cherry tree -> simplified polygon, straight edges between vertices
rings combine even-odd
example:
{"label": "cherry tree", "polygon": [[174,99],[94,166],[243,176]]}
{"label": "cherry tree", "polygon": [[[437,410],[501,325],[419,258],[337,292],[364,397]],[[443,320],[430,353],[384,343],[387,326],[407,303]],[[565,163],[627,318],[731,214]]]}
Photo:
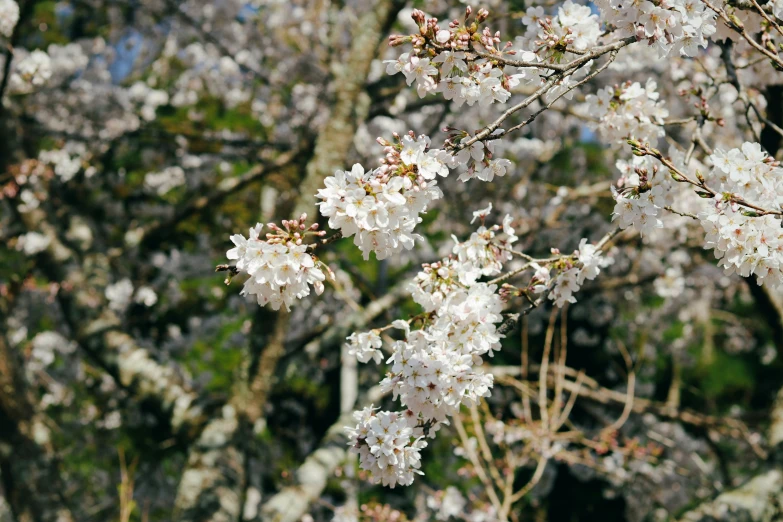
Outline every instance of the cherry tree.
{"label": "cherry tree", "polygon": [[[623,519],[772,520],[780,506],[783,402],[779,352],[783,344],[783,166],[783,0],[709,0],[505,2],[343,2],[96,0],[47,2],[0,0],[0,37],[5,45],[0,90],[0,154],[3,255],[0,360],[1,478],[0,520],[158,519],[163,520],[510,520],[591,510],[601,496],[622,498]],[[600,490],[561,507],[566,480],[601,483]],[[76,462],[100,461],[100,484],[96,486]],[[753,465],[737,470],[727,447]],[[80,433],[95,444],[94,454],[74,442]]]}

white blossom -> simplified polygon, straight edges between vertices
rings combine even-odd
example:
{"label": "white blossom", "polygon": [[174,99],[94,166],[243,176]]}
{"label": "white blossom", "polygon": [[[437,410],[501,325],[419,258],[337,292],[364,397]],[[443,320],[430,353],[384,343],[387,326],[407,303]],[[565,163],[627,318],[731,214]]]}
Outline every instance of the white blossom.
{"label": "white blossom", "polygon": [[620,143],[629,138],[634,138],[642,142],[652,142],[665,134],[662,125],[664,118],[668,117],[668,111],[659,100],[656,82],[649,78],[644,87],[637,82],[629,82],[616,86],[608,86],[600,90],[594,95],[588,95],[585,100],[590,115],[598,119],[597,128],[599,132],[607,141]]}
{"label": "white blossom", "polygon": [[707,204],[699,216],[706,234],[704,247],[713,249],[721,267],[728,273],[736,272],[746,277],[754,273],[759,284],[767,284],[773,288],[783,285],[783,231],[780,220],[772,215],[760,215],[756,212],[726,199],[724,194],[735,195],[763,209],[776,210],[783,208],[783,171],[773,159],[767,156],[758,143],[745,142],[741,148],[727,151],[717,149],[710,158],[714,166],[708,178],[719,194]]}
{"label": "white blossom", "polygon": [[354,243],[362,252],[365,259],[369,259],[370,252],[375,252],[377,259],[384,259],[404,249],[411,249],[419,235],[414,233],[414,229],[421,220],[420,214],[424,212],[432,201],[442,196],[435,182],[429,180],[437,174],[443,175],[444,166],[431,164],[438,161],[430,151],[424,152],[429,139],[421,138],[403,140],[401,149],[398,153],[399,163],[398,169],[404,170],[415,166],[421,181],[416,183],[408,176],[398,175],[388,167],[366,172],[361,165],[355,164],[350,171],[337,171],[325,180],[325,188],[319,190],[317,196],[322,201],[318,203],[322,215],[329,218],[329,228],[341,230],[344,237],[354,237]]}
{"label": "white blossom", "polygon": [[51,240],[49,236],[36,232],[28,232],[18,238],[18,241],[16,246],[17,250],[23,251],[26,255],[31,256],[39,253],[45,250],[49,245]]}
{"label": "white blossom", "polygon": [[421,437],[414,438],[413,430],[405,420],[403,414],[386,411],[376,411],[369,407],[354,413],[354,417],[357,421],[355,428],[347,429],[351,451],[359,455],[359,466],[370,473],[371,481],[393,488],[398,484],[405,486],[412,484],[415,474],[420,474],[421,458],[420,451],[428,445]]}
{"label": "white blossom", "polygon": [[259,223],[249,230],[248,238],[240,234],[233,234],[230,239],[236,246],[227,252],[227,258],[236,262],[236,269],[250,276],[245,283],[241,294],[246,295],[253,295],[261,306],[268,305],[276,311],[283,305],[288,310],[296,299],[301,299],[310,294],[311,285],[319,295],[323,292],[325,276],[320,263],[308,251],[308,246],[297,240],[294,234],[298,234],[306,216],[302,216],[301,220],[284,221],[285,231],[270,223],[270,227],[275,233],[271,239],[265,241],[259,238],[263,225]]}
{"label": "white blossom", "polygon": [[127,277],[117,282],[107,286],[105,290],[105,296],[109,302],[109,306],[113,311],[121,312],[125,310],[131,302],[131,300],[134,290],[133,284],[131,282]]}
{"label": "white blossom", "polygon": [[[589,243],[584,237],[580,242],[579,247],[573,254],[577,262],[576,264],[567,263],[554,278],[552,289],[548,297],[553,300],[555,305],[561,307],[568,303],[574,303],[577,299],[572,295],[580,289],[585,280],[592,280],[597,277],[601,269],[611,264],[612,260],[603,256],[596,246]],[[549,278],[537,272],[537,276],[541,279]]]}
{"label": "white blossom", "polygon": [[14,28],[18,22],[20,13],[18,4],[13,0],[0,0],[0,36],[11,37]]}
{"label": "white blossom", "polygon": [[151,287],[147,286],[142,286],[137,289],[135,295],[134,299],[136,303],[143,304],[148,307],[154,306],[158,300],[158,295]]}
{"label": "white blossom", "polygon": [[146,174],[144,180],[144,185],[147,190],[153,191],[159,195],[163,195],[175,188],[185,184],[185,172],[180,166],[170,166],[159,172],[151,172]]}
{"label": "white blossom", "polygon": [[372,359],[377,364],[381,363],[383,355],[380,349],[383,343],[378,332],[373,331],[361,333],[354,333],[348,337],[349,345],[349,355],[355,356],[359,362],[366,363]]}
{"label": "white blossom", "polygon": [[11,77],[9,83],[9,89],[15,93],[26,93],[45,85],[52,75],[52,66],[50,57],[46,52],[39,50],[35,50],[14,64]]}

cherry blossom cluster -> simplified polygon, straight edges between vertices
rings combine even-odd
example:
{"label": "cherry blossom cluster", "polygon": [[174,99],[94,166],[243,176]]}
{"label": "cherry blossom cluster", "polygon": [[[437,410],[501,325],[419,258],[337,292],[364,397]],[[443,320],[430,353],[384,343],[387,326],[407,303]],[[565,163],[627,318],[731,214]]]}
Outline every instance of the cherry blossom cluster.
{"label": "cherry blossom cluster", "polygon": [[[419,96],[423,97],[430,93],[441,93],[445,99],[453,101],[457,107],[464,104],[486,106],[496,102],[504,103],[510,98],[511,90],[522,82],[533,80],[526,69],[509,75],[500,67],[475,53],[475,45],[491,50],[500,40],[500,32],[492,33],[487,27],[480,33],[478,27],[488,16],[488,12],[482,8],[470,24],[472,9],[468,6],[464,22],[454,20],[448,24],[448,29],[441,28],[436,18],[428,18],[419,10],[414,10],[412,16],[419,28],[419,34],[405,36],[395,35],[390,37],[390,44],[396,46],[411,42],[413,49],[394,60],[387,60],[387,74],[403,73],[409,86],[415,83]],[[536,58],[533,53],[529,53],[532,60]]]}
{"label": "cherry blossom cluster", "polygon": [[246,273],[250,276],[244,284],[242,295],[254,295],[261,306],[269,304],[272,309],[278,310],[283,304],[288,310],[294,301],[310,294],[311,285],[320,296],[324,289],[325,274],[322,268],[328,270],[310,251],[311,246],[303,243],[307,236],[323,236],[316,223],[307,228],[305,222],[307,215],[303,214],[299,219],[283,220],[283,229],[272,222],[266,226],[272,231],[267,233],[265,241],[259,237],[264,226],[260,223],[250,229],[247,238],[240,234],[233,234],[230,239],[236,247],[227,252],[227,258],[236,261],[236,271]]}
{"label": "cherry blossom cluster", "polygon": [[339,171],[325,179],[325,188],[318,190],[317,197],[323,201],[318,203],[322,215],[329,218],[329,226],[333,229],[339,229],[345,237],[354,237],[354,243],[362,252],[365,259],[369,259],[370,253],[375,252],[377,259],[384,259],[404,249],[411,249],[417,236],[413,231],[421,219],[420,214],[426,211],[429,204],[442,196],[435,180],[436,175],[445,176],[450,172],[443,160],[443,151],[429,148],[430,142],[426,136],[416,136],[411,133],[402,137],[395,136],[396,143],[378,140],[385,148],[386,156],[381,167],[366,172],[361,165],[355,164],[350,171]]}
{"label": "cherry blossom cluster", "polygon": [[387,362],[391,364],[391,371],[380,384],[387,390],[392,391],[395,399],[399,398],[403,406],[407,408],[405,415],[413,425],[431,422],[441,423],[446,421],[448,416],[455,414],[462,404],[474,404],[480,397],[487,396],[492,385],[492,376],[483,372],[476,366],[481,364],[481,355],[499,350],[501,337],[497,330],[496,324],[501,322],[502,301],[496,291],[498,286],[485,283],[475,283],[469,287],[458,289],[449,294],[425,328],[407,332],[406,341],[395,341],[391,347],[392,355]]}
{"label": "cherry blossom cluster", "polygon": [[[568,303],[574,303],[577,299],[572,295],[578,291],[586,280],[593,280],[599,275],[601,268],[604,268],[612,263],[612,259],[604,257],[596,245],[589,244],[584,237],[580,242],[579,246],[570,258],[565,258],[554,266],[559,271],[552,281],[552,289],[548,297],[556,306],[561,307]],[[537,277],[543,281],[547,280],[549,270],[545,268],[537,272]],[[539,288],[546,288],[549,284],[543,282],[539,284]],[[547,274],[543,274],[545,269]]]}
{"label": "cherry blossom cluster", "polygon": [[773,287],[783,285],[783,231],[779,215],[753,210],[738,203],[738,198],[772,212],[783,210],[783,170],[775,160],[766,154],[758,143],[745,142],[740,149],[716,150],[710,159],[714,166],[709,178],[717,193],[705,210],[699,216],[706,232],[705,248],[713,248],[720,264],[729,273],[736,272],[743,276],[756,275],[759,284],[765,283]]}
{"label": "cherry blossom cluster", "polygon": [[65,145],[57,149],[41,151],[38,158],[41,162],[52,166],[56,175],[64,182],[70,181],[82,168],[88,155],[88,152],[85,144],[76,142],[67,142]]}
{"label": "cherry blossom cluster", "polygon": [[168,166],[160,172],[151,172],[146,174],[144,180],[144,188],[161,196],[174,189],[185,184],[185,171],[179,166]]}
{"label": "cherry blossom cluster", "polygon": [[383,411],[377,411],[370,406],[360,411],[354,412],[354,417],[357,421],[356,427],[347,429],[351,452],[358,454],[360,467],[369,472],[372,480],[377,483],[393,488],[398,484],[405,486],[412,484],[415,474],[423,474],[419,469],[421,465],[420,451],[428,445],[422,437],[414,438],[413,430],[404,417],[398,413]]}
{"label": "cherry blossom cluster", "polygon": [[[405,409],[399,413],[381,412],[375,414],[368,408],[354,414],[359,424],[353,428],[346,428],[353,451],[359,453],[361,467],[370,472],[371,480],[393,487],[397,484],[409,485],[418,471],[420,458],[417,450],[427,445],[421,437],[433,437],[441,425],[448,422],[448,417],[457,413],[462,404],[474,404],[481,397],[488,396],[493,383],[492,375],[485,373],[479,368],[482,355],[499,349],[501,336],[496,326],[501,320],[502,303],[495,284],[477,283],[467,288],[457,288],[449,294],[435,313],[425,315],[426,326],[412,331],[407,321],[398,320],[391,325],[405,331],[405,339],[393,342],[390,348],[392,353],[387,362],[392,367],[380,384],[385,391],[391,391],[395,400],[399,399]],[[362,361],[381,360],[379,332],[351,335],[352,352]]]}
{"label": "cherry blossom cluster", "polygon": [[29,232],[18,237],[16,248],[18,250],[24,252],[24,254],[30,256],[35,255],[45,250],[49,245],[51,241],[51,238],[43,234],[36,232]]}
{"label": "cherry blossom cluster", "polygon": [[601,10],[605,21],[615,27],[620,36],[635,36],[641,40],[646,40],[655,47],[661,57],[674,53],[679,53],[685,56],[696,56],[700,47],[707,47],[707,41],[716,31],[715,13],[699,0],[667,0],[663,1],[637,0],[633,1],[621,0],[597,0],[596,3]]}
{"label": "cherry blossom cluster", "polygon": [[248,88],[244,79],[246,75],[241,66],[249,63],[257,67],[249,51],[239,51],[234,58],[218,52],[211,46],[198,42],[191,42],[183,49],[178,49],[176,41],[170,40],[164,48],[162,55],[153,66],[153,69],[165,71],[173,65],[169,62],[176,61],[187,66],[173,86],[174,91],[171,97],[171,104],[178,107],[192,106],[205,94],[219,98],[229,107],[233,108],[252,99],[252,90]]}
{"label": "cherry blossom cluster", "polygon": [[409,288],[413,298],[427,313],[436,311],[443,303],[444,298],[461,285],[464,278],[461,264],[452,256],[436,262],[424,264],[422,270],[417,274]]}
{"label": "cherry blossom cluster", "polygon": [[[503,177],[511,169],[513,164],[510,160],[501,158],[493,158],[495,150],[495,141],[491,137],[485,141],[476,141],[470,145],[463,147],[454,154],[446,153],[442,154],[443,159],[450,168],[455,168],[459,166],[467,166],[466,170],[459,175],[458,180],[465,182],[475,178],[489,183],[496,177]],[[454,144],[470,137],[468,133],[454,130],[448,138],[448,143]]]}
{"label": "cherry blossom cluster", "polygon": [[664,227],[660,217],[662,209],[673,204],[673,196],[672,187],[675,182],[666,171],[660,172],[660,162],[648,156],[642,157],[635,155],[631,161],[618,160],[616,164],[622,175],[616,186],[612,186],[612,193],[616,203],[612,217],[613,221],[617,220],[621,229],[632,227],[643,235],[648,234],[654,229]]}
{"label": "cherry blossom cluster", "polygon": [[609,86],[603,88],[594,95],[588,95],[585,100],[590,115],[598,120],[597,128],[605,140],[617,143],[630,137],[645,142],[651,142],[660,137],[664,136],[663,121],[668,115],[668,111],[659,100],[656,82],[649,78],[644,86],[636,82],[626,82],[621,85]]}
{"label": "cherry blossom cluster", "polygon": [[381,349],[383,343],[379,331],[373,330],[368,332],[355,332],[347,338],[349,349],[348,354],[356,357],[359,362],[366,363],[372,359],[377,364],[381,363],[383,356]]}
{"label": "cherry blossom cluster", "polygon": [[14,28],[18,22],[20,13],[18,4],[13,0],[0,0],[0,35],[10,39]]}
{"label": "cherry blossom cluster", "polygon": [[140,106],[140,115],[147,121],[155,120],[157,108],[169,103],[169,96],[166,91],[151,88],[145,82],[137,82],[132,85],[128,91],[129,98],[134,102]]}
{"label": "cherry blossom cluster", "polygon": [[[511,225],[512,219],[510,215],[506,215],[501,226],[495,225],[488,228],[484,225],[484,220],[492,209],[491,203],[487,208],[474,212],[474,220],[480,218],[482,223],[478,230],[472,234],[469,240],[463,243],[454,238],[455,244],[452,250],[452,256],[433,263],[425,263],[409,287],[414,301],[423,307],[426,313],[433,312],[442,306],[445,297],[459,287],[472,285],[482,276],[490,276],[499,274],[505,262],[511,259],[510,248],[518,239]],[[504,237],[496,237],[499,231],[503,233]]]}
{"label": "cherry blossom cluster", "polygon": [[39,50],[35,50],[23,57],[18,62],[14,60],[12,72],[9,83],[9,89],[11,93],[20,94],[28,93],[45,85],[52,75],[52,63],[50,57],[46,52]]}
{"label": "cherry blossom cluster", "polygon": [[[510,247],[517,239],[511,224],[512,218],[508,215],[504,218],[502,227],[497,225],[487,228],[483,223],[492,208],[491,202],[488,207],[475,212],[471,224],[477,219],[481,219],[481,225],[477,231],[472,233],[468,241],[461,243],[454,237],[455,244],[453,251],[459,265],[459,279],[464,284],[471,284],[483,276],[490,276],[500,274],[503,264],[511,259]],[[495,233],[501,229],[507,236],[501,241],[496,240]]]}
{"label": "cherry blossom cluster", "polygon": [[526,26],[526,33],[517,39],[514,46],[528,50],[535,50],[536,55],[543,60],[560,61],[565,55],[572,59],[577,56],[567,50],[584,51],[596,45],[598,38],[602,33],[597,15],[593,13],[589,6],[575,3],[568,0],[558,8],[557,16],[552,17],[546,16],[544,8],[540,6],[532,6],[528,8],[521,22]]}
{"label": "cherry blossom cluster", "polygon": [[[516,241],[510,217],[506,217],[502,226],[484,227],[484,220],[490,211],[491,207],[474,213],[483,221],[478,233],[466,244],[456,243],[455,254],[437,263],[426,264],[410,286],[414,300],[425,309],[425,313],[416,317],[422,321],[421,329],[411,330],[411,321],[398,320],[389,325],[404,332],[404,339],[395,341],[390,346],[391,355],[386,362],[392,366],[381,384],[382,388],[393,393],[394,400],[399,399],[405,410],[397,414],[411,430],[405,445],[414,437],[431,436],[464,404],[475,404],[480,397],[488,396],[493,383],[492,375],[481,371],[482,356],[500,349],[501,334],[498,330],[503,304],[497,285],[476,281],[480,276],[500,273],[503,260],[509,259],[508,253],[501,249]],[[380,329],[364,333],[355,333],[348,338],[349,350],[361,362],[374,361],[379,364],[382,359]],[[372,469],[362,466],[372,472],[375,481],[409,484],[413,477],[409,468],[401,469],[392,460],[381,464],[379,469],[372,460]],[[361,424],[349,430],[353,446],[364,455],[374,455],[372,449],[357,445],[357,433],[361,433],[367,415],[366,410],[356,414]],[[494,236],[502,228],[505,235],[502,239]],[[397,477],[396,482],[389,477]]]}

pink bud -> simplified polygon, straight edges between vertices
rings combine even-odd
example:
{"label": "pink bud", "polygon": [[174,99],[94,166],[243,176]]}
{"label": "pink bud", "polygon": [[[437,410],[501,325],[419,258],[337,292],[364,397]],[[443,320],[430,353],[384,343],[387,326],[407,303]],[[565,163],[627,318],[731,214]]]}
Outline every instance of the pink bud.
{"label": "pink bud", "polygon": [[646,35],[644,27],[645,26],[639,25],[636,28],[636,39],[639,41],[644,39]]}

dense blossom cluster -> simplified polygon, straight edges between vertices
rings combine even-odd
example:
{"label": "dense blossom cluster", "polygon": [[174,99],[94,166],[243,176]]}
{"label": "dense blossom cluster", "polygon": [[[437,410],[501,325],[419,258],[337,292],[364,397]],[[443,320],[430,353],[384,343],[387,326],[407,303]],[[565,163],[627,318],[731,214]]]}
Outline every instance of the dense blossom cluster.
{"label": "dense blossom cluster", "polygon": [[146,174],[144,180],[145,189],[156,193],[159,195],[163,195],[175,188],[185,184],[185,171],[179,166],[170,166],[158,172],[151,172]]}
{"label": "dense blossom cluster", "polygon": [[442,422],[455,413],[461,404],[471,404],[478,398],[487,395],[492,384],[492,377],[474,366],[481,363],[481,355],[498,350],[500,338],[495,325],[502,321],[501,311],[502,304],[495,285],[477,283],[467,288],[459,289],[448,295],[426,328],[408,332],[406,341],[396,341],[391,348],[393,354],[388,361],[391,365],[391,372],[380,384],[392,392],[407,409],[406,416],[413,425],[430,421]]}
{"label": "dense blossom cluster", "polygon": [[140,106],[139,114],[147,121],[155,120],[157,108],[169,103],[169,97],[166,91],[152,88],[143,82],[137,82],[128,89],[128,94],[131,100]]}
{"label": "dense blossom cluster", "polygon": [[624,0],[597,0],[596,3],[599,7],[606,21],[616,27],[620,36],[635,36],[646,40],[657,49],[659,56],[665,56],[671,53],[679,53],[686,56],[695,56],[701,47],[707,47],[707,39],[716,32],[716,14],[699,0],[668,0],[664,3],[645,0],[628,1]]}
{"label": "dense blossom cluster", "polygon": [[12,34],[14,28],[18,22],[20,13],[18,4],[13,0],[0,0],[0,35],[9,38]]}
{"label": "dense blossom cluster", "polygon": [[[387,363],[391,365],[390,371],[381,383],[406,409],[398,414],[412,430],[409,437],[433,436],[439,427],[464,404],[474,404],[480,397],[487,396],[493,384],[492,375],[481,371],[481,356],[499,350],[501,335],[496,328],[503,319],[501,314],[503,303],[495,285],[476,281],[480,276],[498,273],[508,254],[496,246],[507,245],[516,240],[508,216],[502,228],[506,236],[502,241],[494,235],[501,227],[481,227],[468,243],[455,245],[455,255],[436,263],[426,264],[410,286],[414,300],[425,309],[422,328],[412,331],[407,321],[397,320],[391,325],[404,331],[405,339],[392,342]],[[377,330],[348,337],[350,351],[363,363],[373,359],[380,363],[382,342]],[[398,475],[397,482],[405,484],[412,476],[399,469],[394,462],[387,462],[384,469],[373,468],[374,479],[387,481],[390,472]],[[474,213],[484,221],[489,212],[488,208]],[[351,444],[363,451],[361,442],[354,437]],[[361,430],[361,425],[349,432],[353,435]]]}
{"label": "dense blossom cluster", "polygon": [[376,412],[371,406],[353,414],[358,423],[356,427],[347,429],[351,451],[358,454],[361,468],[369,472],[374,481],[393,488],[398,484],[409,485],[413,482],[414,474],[422,474],[419,470],[421,463],[420,451],[428,445],[421,437],[413,438],[413,430],[405,418],[398,413],[384,411]]}
{"label": "dense blossom cluster", "polygon": [[636,82],[626,82],[622,85],[608,86],[600,90],[594,95],[588,95],[585,100],[590,115],[598,120],[597,127],[603,138],[611,142],[617,142],[629,138],[635,138],[643,142],[652,142],[665,134],[662,126],[664,118],[668,117],[668,111],[659,100],[656,82],[649,78],[644,86]]}
{"label": "dense blossom cluster", "polygon": [[349,349],[348,354],[356,357],[359,362],[366,363],[373,359],[377,365],[381,363],[383,355],[380,349],[383,343],[379,332],[375,331],[369,332],[356,332],[352,334],[347,339],[349,343]]}
{"label": "dense blossom cluster", "polygon": [[570,49],[578,51],[584,51],[595,45],[602,32],[598,18],[588,5],[581,5],[568,0],[558,7],[557,15],[553,17],[547,16],[544,7],[538,6],[529,6],[521,22],[527,27],[524,35],[518,38],[515,44],[522,49],[535,49],[538,56],[542,59],[560,60],[565,54],[574,59],[576,55],[565,50]]}
{"label": "dense blossom cluster", "polygon": [[307,235],[322,235],[317,230],[317,224],[305,227],[306,215],[302,215],[298,220],[283,220],[283,229],[272,223],[268,225],[272,232],[266,234],[265,241],[259,237],[263,228],[261,223],[250,229],[247,239],[241,234],[232,235],[231,240],[236,246],[227,252],[228,259],[236,261],[236,270],[250,275],[245,284],[241,294],[255,296],[260,306],[269,304],[272,309],[277,310],[283,305],[288,309],[293,302],[310,294],[311,285],[319,295],[323,292],[325,276],[322,263],[309,252],[309,246],[302,242]]}
{"label": "dense blossom cluster", "polygon": [[[482,34],[475,33],[476,27],[467,23],[472,11],[468,7],[465,24],[455,20],[448,24],[448,29],[442,29],[435,18],[428,19],[420,10],[414,10],[413,18],[419,27],[420,34],[408,36],[391,36],[390,43],[395,46],[411,41],[414,47],[410,53],[404,53],[394,60],[387,60],[387,74],[403,73],[409,86],[415,83],[419,96],[423,97],[430,93],[440,93],[458,107],[464,104],[486,106],[495,102],[504,103],[511,97],[511,90],[522,83],[526,83],[535,78],[525,68],[512,73],[475,54],[474,37],[479,39],[482,47],[494,49],[494,44],[501,42],[499,33],[492,34],[487,28]],[[482,22],[488,15],[487,10],[478,10],[476,20]],[[528,58],[535,60],[535,53],[525,53]]]}
{"label": "dense blossom cluster", "polygon": [[404,248],[411,249],[417,236],[413,231],[421,219],[420,214],[426,211],[428,204],[442,196],[434,178],[438,175],[444,176],[448,174],[448,167],[439,159],[441,151],[429,149],[429,139],[425,136],[415,137],[407,134],[394,145],[383,141],[387,155],[381,167],[366,172],[361,165],[355,164],[350,171],[339,171],[325,180],[325,188],[318,190],[317,198],[324,200],[319,203],[321,214],[329,218],[329,226],[342,232],[344,237],[354,237],[354,243],[362,252],[365,259],[369,259],[370,253],[374,251],[378,259],[384,259]]}
{"label": "dense blossom cluster", "polygon": [[15,63],[12,74],[9,81],[9,88],[12,93],[26,93],[43,86],[52,77],[52,63],[50,57],[46,52],[39,50],[34,50]]}
{"label": "dense blossom cluster", "polygon": [[128,307],[131,302],[132,296],[134,292],[134,287],[132,283],[128,278],[125,278],[107,286],[105,290],[105,295],[109,303],[109,307],[116,312],[122,312]]}
{"label": "dense blossom cluster", "polygon": [[718,193],[699,217],[706,232],[705,248],[713,248],[720,265],[729,273],[736,272],[743,276],[755,275],[759,284],[766,283],[774,287],[783,285],[783,232],[780,216],[764,215],[737,204],[735,195],[766,210],[777,211],[783,209],[783,170],[775,160],[767,155],[758,143],[745,142],[741,149],[717,150],[710,158],[714,166],[709,179]]}
{"label": "dense blossom cluster", "polygon": [[488,228],[482,223],[491,210],[491,203],[487,208],[474,212],[474,219],[481,218],[482,224],[476,232],[472,233],[469,239],[462,244],[454,237],[455,245],[452,251],[459,265],[459,279],[462,284],[471,284],[483,276],[490,276],[500,274],[503,264],[511,259],[511,255],[508,249],[517,239],[510,225],[512,218],[508,215],[504,218],[502,230],[506,235],[505,239],[501,241],[496,240],[496,232],[502,229],[498,225]]}
{"label": "dense blossom cluster", "polygon": [[[361,362],[387,363],[389,369],[380,387],[401,402],[401,412],[379,411],[370,407],[355,413],[357,425],[347,429],[352,450],[373,481],[390,486],[411,484],[419,472],[424,438],[431,437],[464,405],[472,405],[490,393],[494,377],[481,369],[483,355],[500,350],[502,313],[505,298],[524,295],[534,307],[549,299],[557,308],[576,301],[575,292],[614,261],[602,253],[610,235],[596,245],[583,238],[572,254],[562,255],[554,248],[550,259],[537,259],[516,251],[527,263],[503,277],[502,270],[513,258],[512,245],[518,240],[508,215],[501,225],[485,226],[491,207],[473,213],[481,225],[464,243],[456,240],[450,256],[425,265],[408,288],[424,313],[369,332],[357,332],[348,337],[348,353]],[[420,32],[389,39],[392,46],[411,44],[412,49],[385,63],[387,75],[401,73],[421,98],[437,92],[458,107],[508,102],[515,86],[554,79],[541,101],[556,100],[589,73],[592,56],[564,71],[551,65],[579,59],[597,46],[606,29],[618,45],[644,39],[663,57],[673,52],[693,56],[716,30],[715,13],[696,0],[640,1],[598,0],[603,19],[587,5],[567,0],[549,15],[544,7],[529,7],[522,18],[525,34],[501,50],[500,34],[479,27],[489,13],[467,9],[464,21],[454,20],[445,28],[415,9],[412,16]],[[495,157],[495,141],[507,133],[495,123],[479,135],[451,127],[443,149],[434,148],[426,135],[394,135],[393,143],[379,138],[385,154],[378,168],[367,170],[359,164],[328,177],[317,194],[321,213],[343,237],[351,237],[367,260],[372,252],[381,260],[413,247],[418,238],[415,229],[432,202],[443,196],[436,182],[458,166],[464,168],[458,179],[490,181],[509,172],[512,161]],[[707,247],[713,248],[725,268],[775,283],[783,282],[783,237],[777,216],[755,214],[737,201],[750,201],[765,208],[780,209],[783,204],[783,177],[777,164],[756,145],[746,144],[741,151],[715,152],[712,177],[719,196],[700,217],[707,232]],[[308,294],[311,283],[320,294],[324,274],[295,230],[304,230],[303,217],[268,236],[266,241],[259,239],[260,226],[250,230],[250,237],[231,236],[236,248],[228,252],[238,271],[250,274],[243,293],[256,295],[260,304],[269,303],[276,309]],[[663,126],[669,112],[660,99],[657,83],[651,79],[644,83],[629,81],[608,86],[586,97],[585,104],[600,136],[610,143],[653,143],[665,135]],[[634,228],[644,236],[663,226],[660,213],[672,204],[677,176],[668,172],[672,164],[685,166],[684,156],[672,149],[672,163],[641,153],[616,165],[623,175],[613,189],[615,204],[613,217],[621,229]],[[675,295],[683,290],[680,265],[669,268],[655,289],[662,295]],[[533,273],[526,288],[495,284],[522,273]],[[236,63],[222,60],[217,66],[231,77],[240,73]],[[391,328],[403,332],[385,346],[381,333]],[[514,69],[503,57],[507,54],[526,62]]]}
{"label": "dense blossom cluster", "polygon": [[29,256],[37,254],[45,250],[49,245],[51,241],[50,237],[37,232],[28,232],[18,238],[16,248]]}
{"label": "dense blossom cluster", "polygon": [[[485,141],[476,141],[470,145],[464,147],[452,155],[442,154],[444,160],[451,167],[463,166],[467,167],[459,176],[459,180],[465,182],[475,178],[489,183],[496,177],[504,177],[512,167],[512,161],[502,158],[493,158],[495,151],[495,141],[491,137]],[[469,136],[451,136],[456,143],[456,138],[464,139]]]}
{"label": "dense blossom cluster", "polygon": [[548,297],[553,300],[555,305],[561,307],[567,303],[574,303],[577,299],[572,295],[578,291],[586,280],[592,280],[597,277],[601,269],[611,264],[612,260],[603,256],[600,250],[594,245],[590,244],[583,238],[580,242],[579,247],[573,254],[575,262],[570,259],[563,260],[559,273],[554,277],[552,289]]}
{"label": "dense blossom cluster", "polygon": [[85,144],[76,142],[68,142],[62,147],[57,149],[41,151],[38,158],[41,162],[52,166],[56,175],[64,182],[70,181],[82,168],[86,157],[88,153]]}
{"label": "dense blossom cluster", "polygon": [[673,200],[672,186],[674,182],[667,172],[659,172],[660,166],[658,161],[648,156],[644,157],[634,156],[631,161],[618,160],[617,167],[623,175],[617,183],[618,187],[612,187],[613,195],[616,201],[612,220],[617,222],[622,230],[631,227],[640,232],[642,236],[649,233],[654,229],[664,227],[660,217],[663,209],[672,204]]}
{"label": "dense blossom cluster", "polygon": [[[380,386],[392,393],[406,409],[399,413],[380,412],[387,419],[391,417],[406,428],[396,427],[403,437],[393,437],[398,448],[397,454],[404,454],[406,446],[416,449],[424,445],[419,438],[425,435],[433,436],[441,424],[447,422],[448,416],[456,414],[462,404],[474,404],[480,397],[487,396],[493,383],[492,376],[479,369],[482,355],[499,349],[501,336],[497,331],[497,324],[502,321],[502,304],[495,285],[477,283],[468,287],[454,288],[445,298],[442,304],[429,318],[425,328],[411,331],[406,321],[396,321],[394,326],[405,331],[405,339],[394,342],[390,348],[392,354],[387,361],[392,367]],[[369,436],[361,437],[367,425],[368,410],[356,414],[360,422],[356,428],[349,429],[350,443],[361,456],[363,469],[370,470],[373,480],[389,484],[409,484],[413,481],[412,467],[407,460],[380,459]],[[351,335],[352,349],[361,362],[368,361],[371,353],[377,363],[381,358],[379,348],[382,342],[375,332]]]}

